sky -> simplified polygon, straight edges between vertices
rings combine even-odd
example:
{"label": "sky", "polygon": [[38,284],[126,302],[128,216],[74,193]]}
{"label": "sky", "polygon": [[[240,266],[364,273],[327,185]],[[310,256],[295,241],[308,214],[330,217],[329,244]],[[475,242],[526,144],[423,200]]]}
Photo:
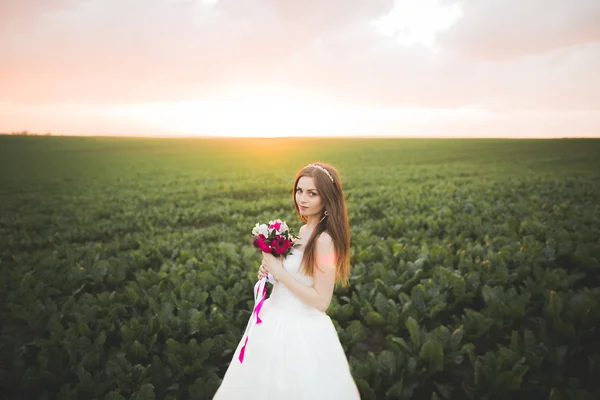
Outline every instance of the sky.
{"label": "sky", "polygon": [[24,131],[68,135],[193,136],[353,136],[474,137],[600,137],[600,0],[117,0],[0,0],[0,132]]}

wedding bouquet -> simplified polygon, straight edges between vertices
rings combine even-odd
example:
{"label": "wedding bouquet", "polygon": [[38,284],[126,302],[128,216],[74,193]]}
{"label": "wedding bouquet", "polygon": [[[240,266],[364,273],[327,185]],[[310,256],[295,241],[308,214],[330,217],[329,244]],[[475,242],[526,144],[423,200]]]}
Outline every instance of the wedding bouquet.
{"label": "wedding bouquet", "polygon": [[[282,256],[286,257],[294,246],[294,244],[298,237],[294,236],[285,222],[278,219],[269,222],[269,224],[263,224],[257,223],[252,230],[253,243],[254,247],[258,248],[262,251],[277,256]],[[274,282],[273,276],[269,273],[268,276],[267,281],[273,284]]]}
{"label": "wedding bouquet", "polygon": [[[278,219],[279,220],[270,221],[269,224],[257,224],[252,230],[253,243],[254,247],[261,249],[261,251],[277,256],[287,256],[293,248],[298,237],[292,235],[290,230],[286,223]],[[273,276],[269,273],[267,278],[262,278],[255,284],[254,291],[254,301],[255,305],[251,316],[251,320],[247,327],[244,337],[244,344],[238,356],[240,363],[243,363],[247,343],[251,332],[255,325],[262,323],[259,315],[266,298],[267,289],[266,282],[275,283]]]}
{"label": "wedding bouquet", "polygon": [[283,255],[285,257],[290,253],[295,241],[298,238],[292,235],[289,228],[285,222],[278,219],[270,222],[267,224],[257,224],[252,230],[253,243],[254,247],[260,248],[264,252],[269,253],[275,256],[279,256]]}

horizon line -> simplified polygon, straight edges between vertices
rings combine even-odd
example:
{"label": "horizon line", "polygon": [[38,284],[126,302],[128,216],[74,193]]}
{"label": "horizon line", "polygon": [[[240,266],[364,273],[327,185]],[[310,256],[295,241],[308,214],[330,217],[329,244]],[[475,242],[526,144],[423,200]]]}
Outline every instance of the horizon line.
{"label": "horizon line", "polygon": [[170,135],[166,134],[142,134],[138,135],[132,134],[67,134],[39,133],[24,131],[10,133],[0,132],[0,136],[28,136],[88,138],[100,137],[131,138],[182,139],[511,139],[515,140],[524,139],[548,140],[563,139],[600,139],[600,134],[593,136],[552,136],[524,135],[520,136],[510,135],[491,135],[487,136],[459,135],[405,135],[401,134],[387,135],[382,134],[346,135],[308,135],[304,136],[294,135],[268,136],[254,135],[196,135],[174,134]]}

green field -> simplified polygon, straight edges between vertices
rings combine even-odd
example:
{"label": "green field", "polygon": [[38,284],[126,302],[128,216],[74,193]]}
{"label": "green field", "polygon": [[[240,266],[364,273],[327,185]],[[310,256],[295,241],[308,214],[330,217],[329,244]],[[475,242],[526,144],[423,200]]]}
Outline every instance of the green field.
{"label": "green field", "polygon": [[2,317],[0,343],[0,392],[8,399],[210,399],[217,388],[250,316],[252,289],[261,257],[248,236],[254,224],[282,217],[297,231],[301,223],[293,211],[292,186],[296,170],[315,160],[330,163],[339,169],[347,197],[352,237],[351,286],[337,288],[328,313],[334,321],[363,399],[599,399],[600,395],[600,227],[600,140],[284,139],[164,139],[0,136],[0,312]]}

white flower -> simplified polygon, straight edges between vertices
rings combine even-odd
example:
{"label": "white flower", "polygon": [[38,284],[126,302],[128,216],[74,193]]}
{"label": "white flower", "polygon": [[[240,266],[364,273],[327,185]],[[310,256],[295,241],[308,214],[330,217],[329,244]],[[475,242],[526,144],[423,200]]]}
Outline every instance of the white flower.
{"label": "white flower", "polygon": [[261,234],[268,238],[269,235],[269,230],[268,225],[264,224],[262,224],[258,226],[258,234]]}
{"label": "white flower", "polygon": [[269,232],[268,226],[265,224],[260,224],[258,222],[252,230],[252,234],[253,236],[257,236],[261,234],[265,236],[266,237],[268,236]]}
{"label": "white flower", "polygon": [[279,228],[279,233],[281,234],[285,234],[289,229],[286,223],[287,222],[282,222],[280,229]]}

